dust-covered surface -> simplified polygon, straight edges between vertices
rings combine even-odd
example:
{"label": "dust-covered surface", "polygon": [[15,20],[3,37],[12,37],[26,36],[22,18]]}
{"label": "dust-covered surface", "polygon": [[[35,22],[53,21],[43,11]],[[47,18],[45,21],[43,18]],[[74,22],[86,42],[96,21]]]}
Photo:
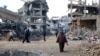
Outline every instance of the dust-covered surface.
{"label": "dust-covered surface", "polygon": [[82,45],[78,46],[81,48],[79,48],[80,52],[79,55],[82,56],[100,56],[100,43],[96,41],[91,41],[93,42],[89,43],[86,41],[80,44]]}
{"label": "dust-covered surface", "polygon": [[31,43],[22,43],[22,41],[9,41],[11,42],[4,40],[6,41],[0,41],[0,53],[4,53],[5,51],[12,50],[16,50],[28,52],[37,53],[41,54],[43,56],[81,56],[85,53],[86,53],[87,50],[88,52],[88,48],[83,44],[87,41],[69,41],[69,45],[65,45],[64,51],[66,51],[61,53],[59,51],[58,43],[56,43],[56,37],[54,36],[48,36],[48,38],[46,42],[42,41],[44,40],[38,41],[31,41]]}

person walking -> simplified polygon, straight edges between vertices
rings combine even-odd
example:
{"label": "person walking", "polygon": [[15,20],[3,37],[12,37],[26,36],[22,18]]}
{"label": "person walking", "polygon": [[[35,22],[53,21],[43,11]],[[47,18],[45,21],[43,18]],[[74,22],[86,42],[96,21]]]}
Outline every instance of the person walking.
{"label": "person walking", "polygon": [[14,30],[10,30],[9,34],[9,38],[8,41],[9,41],[13,40],[14,42],[14,35],[16,34]]}
{"label": "person walking", "polygon": [[43,40],[46,41],[46,33],[47,32],[43,31]]}
{"label": "person walking", "polygon": [[65,42],[68,46],[68,42],[63,32],[59,32],[57,36],[57,41],[55,42],[59,43],[59,47],[61,53],[62,51],[63,53],[64,49]]}
{"label": "person walking", "polygon": [[55,33],[55,34],[57,38],[58,32],[58,31],[57,29]]}
{"label": "person walking", "polygon": [[25,35],[23,40],[23,44],[26,40],[27,43],[30,43],[29,36],[30,36],[30,32],[28,28],[25,30]]}

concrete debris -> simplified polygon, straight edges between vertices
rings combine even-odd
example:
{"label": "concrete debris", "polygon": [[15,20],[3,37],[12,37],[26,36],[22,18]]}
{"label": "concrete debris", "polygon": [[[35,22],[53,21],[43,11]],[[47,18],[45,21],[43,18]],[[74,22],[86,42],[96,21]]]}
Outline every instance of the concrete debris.
{"label": "concrete debris", "polygon": [[94,41],[90,43],[85,42],[81,44],[79,49],[80,51],[80,56],[100,56],[100,42],[99,44]]}

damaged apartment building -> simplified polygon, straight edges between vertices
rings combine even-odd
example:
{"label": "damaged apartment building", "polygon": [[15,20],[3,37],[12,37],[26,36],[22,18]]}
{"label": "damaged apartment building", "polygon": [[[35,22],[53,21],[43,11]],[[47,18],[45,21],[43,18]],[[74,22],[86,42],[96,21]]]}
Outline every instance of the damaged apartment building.
{"label": "damaged apartment building", "polygon": [[48,6],[46,0],[34,0],[30,1],[23,1],[25,2],[23,6],[23,7],[18,10],[20,14],[24,15],[23,16],[23,19],[21,19],[27,21],[29,26],[32,26],[33,29],[40,29],[42,27],[44,30],[46,27],[46,21],[48,17],[47,18]]}
{"label": "damaged apartment building", "polygon": [[[85,29],[85,31],[90,31],[94,32],[98,35],[100,35],[99,32],[100,34],[100,3],[96,4],[98,3],[93,3],[92,1],[92,5],[86,5],[86,0],[84,0],[84,2],[80,0],[78,2],[78,4],[74,4],[71,0],[70,2],[72,2],[68,4],[68,8],[71,9],[71,13],[67,14],[69,15],[70,18],[71,16],[71,23],[69,24],[71,29],[71,31],[75,31],[76,30],[80,32],[80,30]],[[73,11],[72,13],[72,9],[75,9],[74,13]],[[99,2],[100,2],[100,1],[99,0]]]}

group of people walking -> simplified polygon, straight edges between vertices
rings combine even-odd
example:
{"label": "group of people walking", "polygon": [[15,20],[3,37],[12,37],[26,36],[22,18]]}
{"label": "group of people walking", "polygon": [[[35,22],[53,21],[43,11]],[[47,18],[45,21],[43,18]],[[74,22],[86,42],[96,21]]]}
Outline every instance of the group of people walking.
{"label": "group of people walking", "polygon": [[[29,27],[27,27],[24,32],[24,34],[22,42],[23,44],[25,42],[30,43],[30,37],[31,33]],[[16,36],[13,36],[17,34],[15,32],[12,28],[12,30],[10,30],[9,35],[8,33],[9,37],[8,41],[9,41],[13,40],[14,42],[14,37]],[[42,36],[43,34],[43,40],[46,41],[45,35],[46,37],[46,32],[44,30]]]}
{"label": "group of people walking", "polygon": [[[58,32],[57,30],[56,34],[57,40],[56,41],[59,45],[60,52],[63,52],[64,50],[65,42],[68,46],[68,42],[64,33],[62,32],[64,31],[60,31]],[[24,43],[25,42],[30,43],[30,42],[29,38],[30,34],[29,28],[27,28],[25,29],[25,33],[22,43]],[[9,36],[10,35],[8,40],[10,41],[13,40],[14,42],[14,34],[15,34],[14,30],[12,30],[9,32]],[[44,31],[43,38],[44,36],[44,41],[46,41],[46,38],[45,40],[46,33]]]}
{"label": "group of people walking", "polygon": [[[25,30],[24,37],[22,42],[24,43],[26,41],[27,43],[31,43],[30,42],[29,38],[30,34],[29,28],[26,28]],[[9,38],[8,41],[9,41],[13,40],[14,42],[14,38],[16,34],[14,30],[12,30],[14,29],[10,30],[9,34]]]}

